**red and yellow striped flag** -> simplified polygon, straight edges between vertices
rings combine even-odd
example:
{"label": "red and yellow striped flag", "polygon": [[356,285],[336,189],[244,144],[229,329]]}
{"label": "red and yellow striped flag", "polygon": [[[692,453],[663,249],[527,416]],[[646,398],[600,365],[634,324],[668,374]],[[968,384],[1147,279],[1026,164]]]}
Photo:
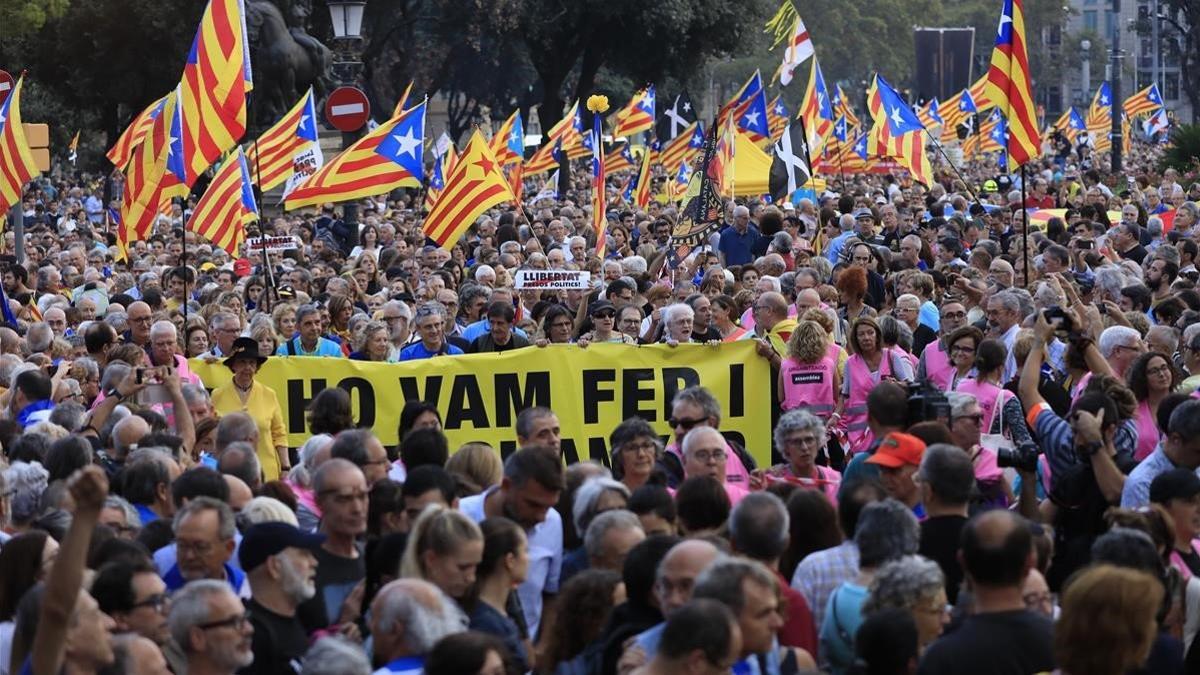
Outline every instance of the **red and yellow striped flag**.
{"label": "red and yellow striped flag", "polygon": [[24,77],[22,76],[17,82],[11,93],[0,108],[0,224],[11,207],[21,202],[24,185],[40,174],[24,131],[20,110],[20,98]]}
{"label": "red and yellow striped flag", "polygon": [[228,158],[216,173],[202,197],[198,201],[186,228],[201,235],[236,258],[239,247],[245,239],[245,225],[259,218],[258,210],[254,199],[250,174],[245,155],[239,146],[232,156]]}
{"label": "red and yellow striped flag", "polygon": [[482,134],[476,128],[453,171],[449,174],[445,187],[426,218],[423,227],[424,234],[445,249],[451,248],[486,209],[501,203],[515,200],[495,158]]}
{"label": "red and yellow striped flag", "polygon": [[625,107],[616,113],[613,134],[613,138],[621,138],[654,128],[656,98],[654,85],[652,84],[645,89],[635,94]]}
{"label": "red and yellow striped flag", "polygon": [[194,185],[196,178],[242,138],[246,131],[247,95],[253,88],[243,0],[209,0],[186,60],[182,80],[182,90],[178,104],[182,122],[182,144],[187,186]]}
{"label": "red and yellow striped flag", "polygon": [[178,113],[176,92],[172,91],[167,97],[161,111],[155,118],[152,127],[138,148],[125,171],[126,183],[124,191],[118,235],[119,255],[126,257],[129,242],[143,240],[149,237],[164,201],[168,199],[164,194],[165,177],[172,138],[171,133],[174,118]]}
{"label": "red and yellow striped flag", "polygon": [[1039,157],[1041,150],[1041,138],[1038,130],[1037,111],[1034,105],[1026,44],[1025,20],[1023,10],[1023,0],[1004,0],[1002,12],[987,77],[985,95],[1000,111],[1007,125],[1007,165],[1009,171]]}
{"label": "red and yellow striped flag", "polygon": [[396,117],[402,112],[409,107],[409,98],[414,86],[414,81],[410,79],[410,81],[401,95],[397,100],[396,104],[393,111],[392,117]]}
{"label": "red and yellow striped flag", "polygon": [[274,125],[249,146],[246,155],[247,162],[254,170],[253,174],[262,191],[271,190],[292,176],[294,171],[294,160],[298,154],[315,146],[319,149],[314,92],[310,86],[307,93]]}
{"label": "red and yellow striped flag", "polygon": [[160,114],[167,97],[164,96],[152,103],[139,113],[130,124],[122,133],[115,144],[108,151],[106,156],[117,168],[123,170],[152,127],[156,117]]}
{"label": "red and yellow striped flag", "polygon": [[643,155],[641,165],[638,174],[636,187],[634,193],[634,202],[638,208],[644,209],[648,207],[651,197],[651,177],[650,173],[651,153],[648,147]]}

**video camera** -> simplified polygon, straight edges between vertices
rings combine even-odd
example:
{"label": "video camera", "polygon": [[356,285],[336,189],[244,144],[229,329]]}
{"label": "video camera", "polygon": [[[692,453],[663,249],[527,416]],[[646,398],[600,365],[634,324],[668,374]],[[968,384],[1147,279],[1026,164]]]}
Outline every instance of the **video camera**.
{"label": "video camera", "polygon": [[907,391],[908,395],[906,419],[909,427],[921,421],[940,421],[948,425],[950,420],[950,403],[945,393],[935,387],[923,382],[907,383]]}

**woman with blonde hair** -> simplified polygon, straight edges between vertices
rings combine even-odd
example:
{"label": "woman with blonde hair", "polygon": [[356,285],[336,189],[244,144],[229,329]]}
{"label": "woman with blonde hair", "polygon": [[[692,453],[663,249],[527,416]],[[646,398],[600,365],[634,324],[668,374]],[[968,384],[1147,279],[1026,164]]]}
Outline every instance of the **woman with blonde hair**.
{"label": "woman with blonde hair", "polygon": [[275,354],[279,346],[283,341],[275,331],[271,323],[266,321],[254,323],[251,329],[250,336],[259,343],[259,353],[271,355]]}
{"label": "woman with blonde hair", "polygon": [[804,320],[797,325],[787,343],[787,355],[779,368],[778,395],[782,410],[787,411],[802,408],[809,410],[824,422],[839,419],[834,411],[839,407],[841,380],[837,367],[836,356],[831,355],[828,334],[820,324],[814,321]]}
{"label": "woman with blonde hair", "polygon": [[[381,288],[379,277],[378,263],[374,254],[368,251],[364,251],[355,262],[352,269],[352,273],[359,282],[362,291],[366,294],[371,295],[379,292]],[[365,284],[358,278],[360,272],[366,275]]]}
{"label": "woman with blonde hair", "polygon": [[423,510],[410,531],[400,566],[400,577],[417,578],[430,582],[457,601],[462,601],[475,584],[476,569],[482,558],[484,545],[482,532],[477,524],[461,512],[432,503]]}
{"label": "woman with blonde hair", "polygon": [[471,496],[500,483],[503,473],[503,466],[498,452],[486,443],[473,442],[465,444],[449,457],[445,465],[445,470],[455,477],[459,487],[460,497]]}
{"label": "woman with blonde hair", "polygon": [[356,360],[382,362],[392,362],[389,357],[391,349],[390,329],[384,322],[371,320],[367,322],[363,327],[360,333],[356,350],[350,354],[349,359]]}
{"label": "woman with blonde hair", "polygon": [[1062,614],[1054,629],[1055,660],[1062,675],[1119,675],[1141,667],[1145,663],[1158,630],[1156,616],[1162,602],[1164,592],[1161,582],[1146,572],[1106,565],[1097,565],[1083,571],[1068,583],[1062,597]]}
{"label": "woman with blonde hair", "polygon": [[276,332],[285,341],[295,336],[296,332],[296,305],[289,303],[280,303],[274,309],[272,313],[272,322]]}

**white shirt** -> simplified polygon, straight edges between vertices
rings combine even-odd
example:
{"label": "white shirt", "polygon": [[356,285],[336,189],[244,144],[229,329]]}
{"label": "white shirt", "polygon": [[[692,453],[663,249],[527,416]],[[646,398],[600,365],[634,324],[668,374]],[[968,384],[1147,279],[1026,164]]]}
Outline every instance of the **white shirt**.
{"label": "white shirt", "polygon": [[[558,592],[563,556],[562,523],[560,514],[552,507],[547,513],[545,520],[527,532],[529,565],[526,580],[517,589],[531,638],[536,638],[543,607],[543,593],[552,594]],[[484,504],[486,497],[499,488],[493,486],[481,494],[460,500],[459,510],[476,522],[485,520]]]}
{"label": "white shirt", "polygon": [[1002,338],[1006,348],[1007,354],[1004,365],[1004,369],[1002,382],[1007,383],[1017,374],[1017,368],[1014,354],[1014,350],[1016,339],[1021,327],[1019,323],[1015,324],[1003,334]]}

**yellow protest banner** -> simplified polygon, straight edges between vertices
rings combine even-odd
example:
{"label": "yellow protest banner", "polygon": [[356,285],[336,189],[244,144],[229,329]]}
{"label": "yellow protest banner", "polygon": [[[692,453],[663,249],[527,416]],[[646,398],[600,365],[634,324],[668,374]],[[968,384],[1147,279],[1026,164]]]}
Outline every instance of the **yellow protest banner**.
{"label": "yellow protest banner", "polygon": [[[519,411],[535,405],[553,408],[560,421],[564,457],[569,462],[606,456],[610,431],[624,419],[638,415],[646,419],[666,439],[672,432],[667,425],[674,393],[688,386],[703,385],[722,403],[721,430],[753,454],[761,467],[769,464],[771,451],[771,377],[768,363],[756,354],[753,340],[718,345],[642,346],[595,344],[585,349],[571,344],[534,347],[502,353],[456,356],[393,364],[313,357],[271,357],[260,370],[256,380],[273,389],[279,398],[290,447],[300,446],[308,437],[305,410],[312,399],[325,387],[338,386],[349,392],[357,424],[371,428],[386,446],[397,443],[399,414],[407,400],[424,400],[437,404],[452,451],[467,442],[483,441],[506,453],[516,448],[515,420]],[[222,364],[192,360],[189,365],[210,390],[228,384],[232,373]]]}

